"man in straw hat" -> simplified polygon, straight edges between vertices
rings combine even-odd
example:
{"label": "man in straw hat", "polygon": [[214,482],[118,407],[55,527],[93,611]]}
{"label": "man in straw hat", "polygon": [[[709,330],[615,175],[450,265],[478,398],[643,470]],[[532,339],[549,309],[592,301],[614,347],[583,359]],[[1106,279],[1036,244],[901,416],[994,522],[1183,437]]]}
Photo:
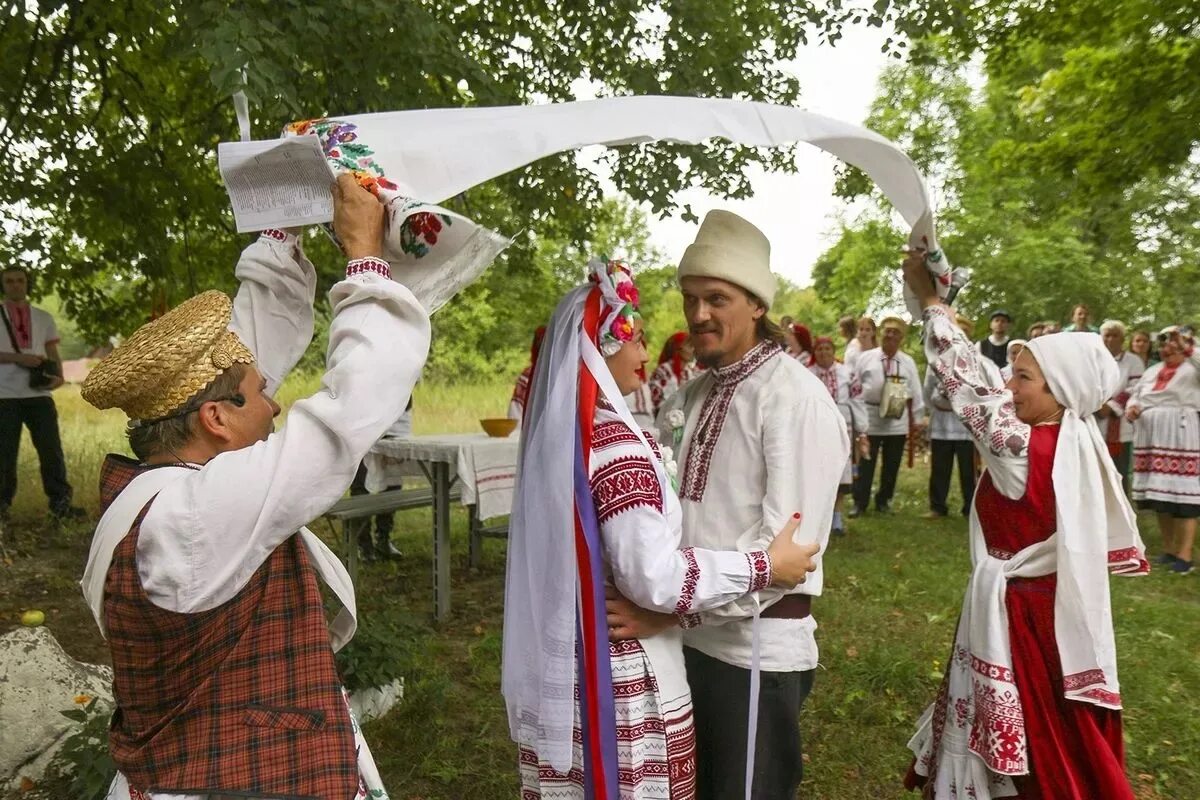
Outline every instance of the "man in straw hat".
{"label": "man in straw hat", "polygon": [[[797,541],[827,544],[840,473],[827,467],[847,460],[850,447],[841,415],[823,384],[782,348],[783,333],[767,316],[777,288],[769,266],[770,243],[759,229],[737,215],[719,210],[707,214],[693,244],[686,249],[677,272],[695,356],[707,369],[673,397],[660,414],[660,431],[684,464],[679,490],[683,514],[683,546],[748,551],[765,547],[795,509],[804,510]],[[743,796],[749,756],[753,758],[753,798],[792,798],[803,774],[798,715],[812,684],[818,656],[810,601],[823,590],[819,556],[815,573],[790,593],[766,589],[710,612],[656,621],[683,625],[687,674],[693,697],[697,747],[697,798],[727,798]],[[755,752],[747,753],[752,674],[757,668],[764,672],[755,721]],[[619,599],[611,604],[619,628],[633,612]],[[647,613],[634,624],[656,624]],[[753,658],[755,635],[759,638],[759,660]]]}
{"label": "man in straw hat", "polygon": [[[204,292],[139,330],[89,374],[82,395],[97,408],[119,407],[130,417],[128,435],[136,460],[110,454],[101,469],[102,516],[83,579],[84,593],[111,648],[116,706],[108,746],[119,771],[109,798],[289,797],[354,798],[362,786],[382,791],[369,751],[352,721],[335,668],[333,652],[349,640],[356,626],[353,586],[337,559],[303,524],[324,512],[344,493],[366,451],[402,413],[429,349],[429,316],[408,289],[390,280],[389,264],[379,258],[384,207],[345,174],[336,185],[334,226],[349,259],[345,279],[332,287],[328,363],[320,392],[293,405],[285,431],[271,432],[280,408],[272,396],[311,341],[316,274],[294,234],[268,230],[245,250],[236,268],[241,285],[234,301],[217,291]],[[344,606],[331,624],[326,624],[318,575]]]}
{"label": "man in straw hat", "polygon": [[[848,515],[855,517],[865,513],[870,502],[875,470],[882,450],[882,465],[879,490],[875,497],[876,511],[889,512],[909,430],[922,423],[924,406],[922,384],[914,360],[900,349],[908,324],[893,315],[880,321],[880,347],[863,353],[857,363],[864,400],[867,406],[870,455],[861,461],[854,489],[854,508]],[[901,403],[889,402],[894,397],[902,398]]]}

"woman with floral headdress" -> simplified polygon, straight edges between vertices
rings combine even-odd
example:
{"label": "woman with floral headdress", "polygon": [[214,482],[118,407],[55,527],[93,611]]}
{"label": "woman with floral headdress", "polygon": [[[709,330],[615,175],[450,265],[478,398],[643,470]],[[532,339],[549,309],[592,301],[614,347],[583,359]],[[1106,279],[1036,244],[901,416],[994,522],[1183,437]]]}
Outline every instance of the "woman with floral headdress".
{"label": "woman with floral headdress", "polygon": [[685,384],[699,372],[697,368],[689,334],[682,330],[668,338],[660,353],[657,365],[649,380],[654,415]]}
{"label": "woman with floral headdress", "polygon": [[905,784],[936,800],[1013,797],[1064,800],[1134,800],[1126,775],[1108,574],[1145,574],[1149,568],[1134,516],[1093,414],[1114,392],[1121,376],[1099,336],[1089,333],[1046,335],[1028,342],[1016,358],[1012,378],[1003,386],[938,297],[921,249],[904,262],[905,280],[924,308],[926,355],[949,402],[971,433],[987,469],[976,490],[970,524],[973,567],[946,673],[935,702],[927,709],[909,746],[916,757]]}
{"label": "woman with floral headdress", "polygon": [[610,642],[604,600],[608,586],[645,608],[678,615],[682,624],[702,610],[718,607],[771,584],[795,587],[813,567],[814,546],[793,543],[799,513],[764,552],[680,550],[681,510],[672,483],[673,457],[635,424],[623,397],[639,385],[638,372],[646,360],[636,291],[629,268],[619,262],[591,262],[591,281],[567,294],[553,313],[535,370],[522,436],[507,569],[502,684],[513,738],[518,742],[522,798],[694,798],[695,758],[691,708],[679,626],[645,638]]}

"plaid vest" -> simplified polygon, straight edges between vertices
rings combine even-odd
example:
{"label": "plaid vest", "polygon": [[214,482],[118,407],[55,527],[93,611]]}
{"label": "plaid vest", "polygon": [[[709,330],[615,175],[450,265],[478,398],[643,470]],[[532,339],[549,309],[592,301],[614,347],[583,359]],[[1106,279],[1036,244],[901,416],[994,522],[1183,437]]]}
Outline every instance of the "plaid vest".
{"label": "plaid vest", "polygon": [[[359,780],[352,726],[335,669],[318,582],[299,535],[281,543],[233,599],[212,610],[184,614],[159,608],[145,594],[138,575],[136,551],[140,525],[152,503],[143,508],[130,531],[116,549],[106,578],[104,612],[114,671],[115,710],[109,736],[110,753],[133,787],[145,792],[193,794],[233,794],[250,797],[343,800],[355,797]],[[101,473],[102,494],[110,500],[143,468],[111,455]]]}

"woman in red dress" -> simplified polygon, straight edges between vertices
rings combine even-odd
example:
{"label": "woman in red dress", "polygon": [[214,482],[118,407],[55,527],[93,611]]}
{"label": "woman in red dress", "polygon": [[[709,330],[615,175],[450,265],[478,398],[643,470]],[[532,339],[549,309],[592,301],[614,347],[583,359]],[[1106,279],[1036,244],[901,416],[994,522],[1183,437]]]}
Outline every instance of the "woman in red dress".
{"label": "woman in red dress", "polygon": [[976,440],[987,469],[976,493],[971,522],[972,573],[945,678],[935,701],[925,713],[909,746],[916,755],[905,784],[937,799],[1010,797],[1062,800],[1133,800],[1125,774],[1119,696],[1107,574],[1144,574],[1149,568],[1133,515],[1092,414],[1114,392],[1120,375],[1099,336],[1089,333],[1038,337],[1017,355],[1011,379],[1003,386],[955,324],[953,312],[939,301],[920,251],[904,261],[905,280],[923,305],[927,359],[951,403]]}

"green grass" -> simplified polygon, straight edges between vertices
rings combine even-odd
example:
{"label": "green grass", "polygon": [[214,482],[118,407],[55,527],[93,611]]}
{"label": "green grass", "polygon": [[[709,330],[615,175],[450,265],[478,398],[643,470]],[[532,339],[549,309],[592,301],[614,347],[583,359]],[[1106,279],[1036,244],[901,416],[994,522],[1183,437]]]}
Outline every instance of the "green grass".
{"label": "green grass", "polygon": [[[807,763],[800,797],[833,800],[912,797],[898,787],[909,760],[905,745],[918,715],[934,696],[949,647],[969,569],[964,519],[923,522],[926,471],[903,470],[894,515],[853,520],[849,536],[833,542],[826,558],[826,593],[814,605],[822,663],[802,720]],[[488,539],[481,568],[467,567],[466,514],[458,508],[453,512],[453,613],[440,626],[430,622],[432,572],[429,510],[398,514],[396,541],[406,554],[401,562],[364,567],[357,592],[363,628],[387,621],[402,623],[394,639],[394,658],[406,681],[406,700],[385,718],[366,725],[366,734],[392,797],[405,800],[517,797],[515,749],[509,740],[499,681],[505,544]],[[1200,717],[1194,696],[1200,688],[1200,580],[1156,571],[1148,577],[1112,579],[1129,774],[1140,798],[1200,798]],[[40,551],[35,544],[44,507],[28,440],[24,443],[14,559],[0,574],[0,629],[11,628],[20,609],[35,606],[48,610],[48,624],[72,655],[96,662],[108,658],[75,586],[91,533],[85,524],[67,534],[60,547]],[[69,463],[80,500],[94,512],[96,467],[104,450],[121,446],[121,417],[91,411],[70,391],[58,395]],[[415,399],[417,432],[476,430],[479,417],[503,415],[510,387],[419,387]],[[315,379],[292,381],[280,393],[285,403],[312,390]],[[1157,553],[1158,535],[1151,517],[1140,517],[1151,553]],[[335,546],[337,535],[322,523],[313,528]]]}

